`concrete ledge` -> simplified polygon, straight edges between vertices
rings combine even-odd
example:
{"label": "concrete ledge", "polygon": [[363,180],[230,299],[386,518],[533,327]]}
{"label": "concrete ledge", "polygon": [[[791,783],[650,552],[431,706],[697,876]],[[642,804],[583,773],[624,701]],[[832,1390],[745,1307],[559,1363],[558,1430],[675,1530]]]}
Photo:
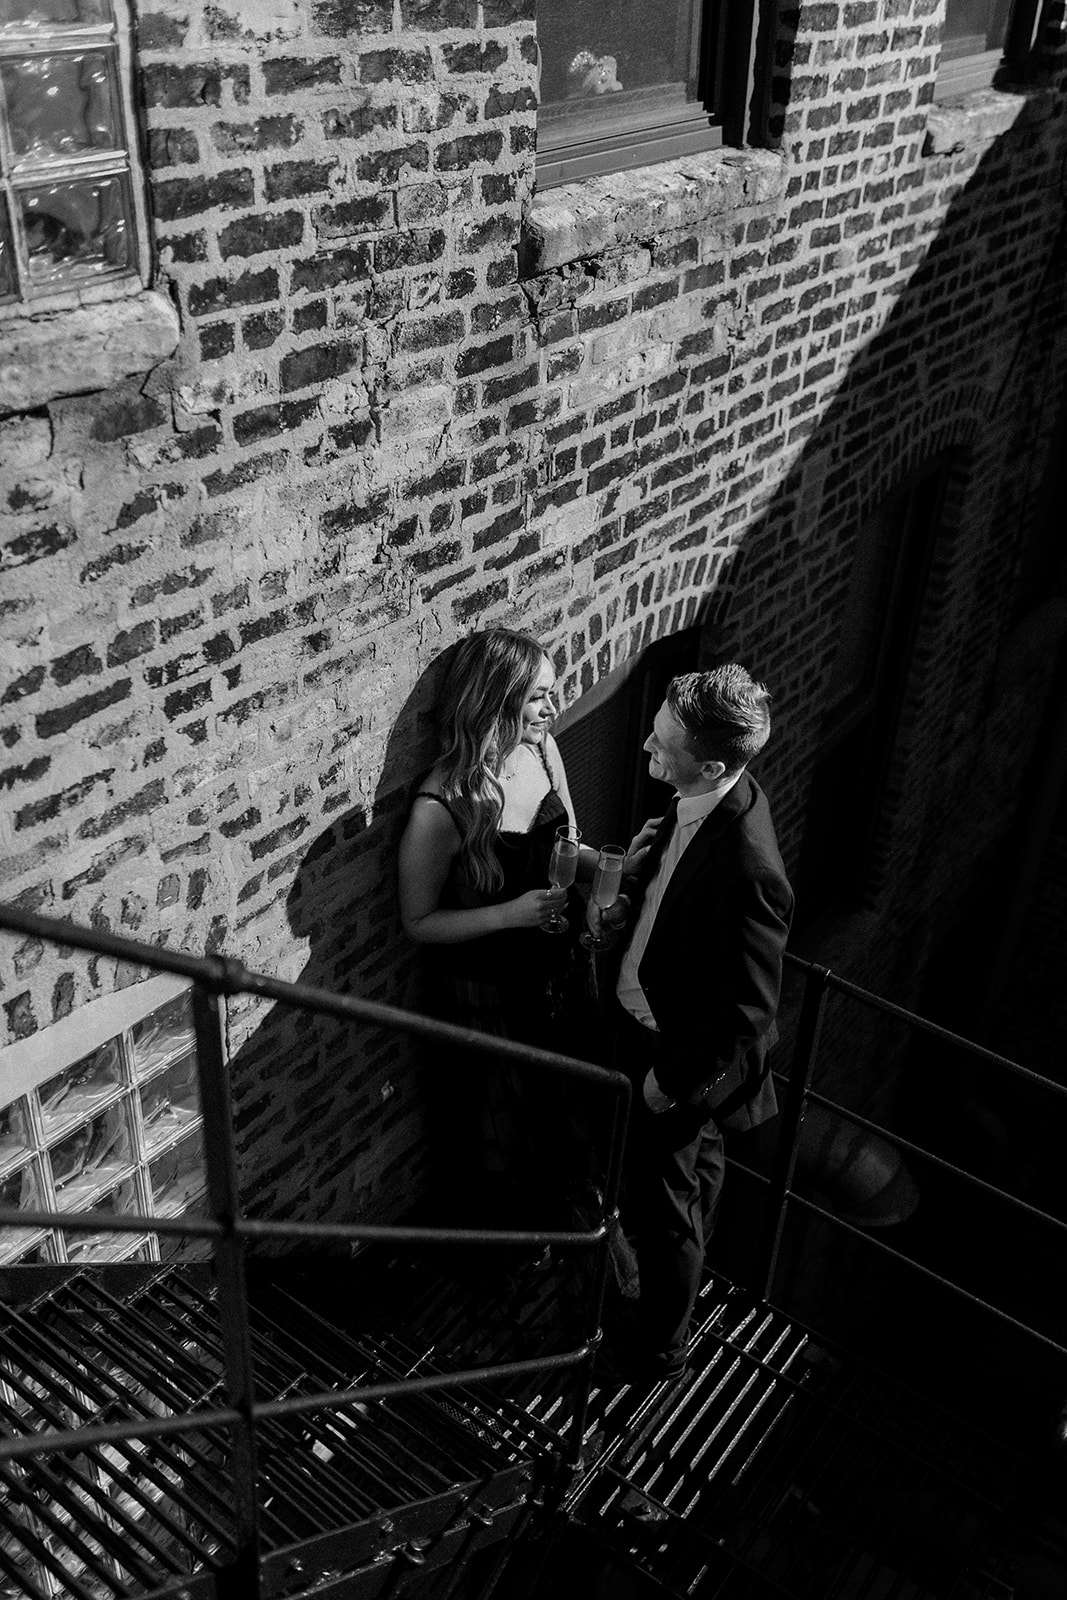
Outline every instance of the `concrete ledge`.
{"label": "concrete ledge", "polygon": [[615,173],[561,187],[535,197],[524,227],[521,251],[523,276],[532,276],[618,246],[643,241],[756,206],[777,204],[784,196],[787,178],[787,158],[779,152],[760,150],[716,150],[628,172]]}
{"label": "concrete ledge", "polygon": [[950,154],[995,139],[1019,123],[1031,124],[1046,120],[1051,113],[1055,92],[1045,88],[1026,91],[1011,91],[988,88],[973,91],[954,104],[932,105],[929,110],[923,152],[925,156]]}
{"label": "concrete ledge", "polygon": [[104,390],[124,378],[150,370],[174,351],[181,331],[177,314],[170,302],[157,292],[144,291],[131,297],[67,309],[13,316],[0,321],[0,414],[30,410],[63,396]]}

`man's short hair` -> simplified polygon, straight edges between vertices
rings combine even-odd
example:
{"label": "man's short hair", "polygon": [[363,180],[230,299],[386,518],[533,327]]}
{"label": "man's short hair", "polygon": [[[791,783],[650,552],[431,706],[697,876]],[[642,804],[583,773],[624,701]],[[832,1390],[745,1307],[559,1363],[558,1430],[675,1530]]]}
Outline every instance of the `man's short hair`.
{"label": "man's short hair", "polygon": [[671,679],[666,694],[668,708],[685,731],[690,750],[702,761],[710,760],[722,762],[729,777],[738,774],[762,749],[770,734],[769,693],[763,684],[754,681],[743,666],[732,662],[707,671],[686,673]]}

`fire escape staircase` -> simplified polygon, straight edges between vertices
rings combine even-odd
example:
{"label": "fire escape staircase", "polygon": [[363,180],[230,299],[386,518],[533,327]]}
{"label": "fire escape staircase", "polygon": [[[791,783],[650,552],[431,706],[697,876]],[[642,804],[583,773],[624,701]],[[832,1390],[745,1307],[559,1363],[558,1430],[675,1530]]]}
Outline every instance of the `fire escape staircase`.
{"label": "fire escape staircase", "polygon": [[[565,1370],[276,1418],[259,1425],[260,1592],[266,1597],[362,1600],[377,1596],[543,1600],[559,1586],[590,1595],[778,1597],[813,1600],[1010,1600],[1026,1527],[1025,1476],[1010,1453],[890,1382],[833,1355],[807,1332],[736,1287],[712,1276],[704,1286],[692,1372],[682,1381],[643,1389],[594,1386],[578,1467],[566,1457],[575,1375]],[[9,1301],[0,1319],[0,1414],[5,1432],[78,1429],[82,1443],[71,1455],[0,1464],[0,1596],[176,1600],[242,1593],[225,1579],[237,1540],[230,1430],[210,1425],[152,1439],[94,1443],[92,1434],[119,1420],[211,1413],[224,1379],[218,1303],[206,1268],[131,1268],[75,1271],[19,1306]],[[340,1329],[271,1274],[253,1282],[250,1336],[259,1399],[281,1402],[326,1390],[521,1359],[569,1340],[573,1266],[526,1261],[464,1282],[437,1267],[432,1257],[388,1261],[365,1286],[378,1309],[374,1331]],[[350,1267],[352,1306],[366,1306],[357,1269]]]}
{"label": "fire escape staircase", "polygon": [[[792,1187],[798,1133],[806,1104],[844,1117],[878,1137],[889,1133],[817,1093],[811,1082],[824,1000],[831,989],[952,1043],[1060,1105],[1067,1091],[815,966],[790,958],[805,986],[765,1214],[769,1220],[761,1294],[712,1274],[703,1286],[689,1374],[674,1383],[641,1388],[610,1381],[591,1361],[605,1288],[611,1296],[607,1221],[548,1237],[528,1233],[251,1219],[240,1213],[220,997],[240,992],[508,1061],[518,1069],[564,1072],[601,1085],[613,1107],[606,1210],[617,1192],[627,1084],[619,1075],[367,1001],[304,988],[219,958],[199,958],[0,906],[0,927],[175,974],[191,981],[207,1165],[207,1216],[164,1218],[0,1208],[0,1225],[200,1236],[211,1242],[212,1265],[22,1266],[0,1272],[0,1600],[552,1600],[557,1589],[605,1600],[692,1596],[697,1600],[1059,1600],[1067,1590],[1062,1460],[994,1438],[832,1346],[771,1302],[787,1207],[844,1228],[856,1244],[955,1294],[1061,1376],[1064,1344],[823,1209]],[[1064,1240],[1067,1223],[894,1136],[903,1148],[1012,1211],[1017,1239]]]}

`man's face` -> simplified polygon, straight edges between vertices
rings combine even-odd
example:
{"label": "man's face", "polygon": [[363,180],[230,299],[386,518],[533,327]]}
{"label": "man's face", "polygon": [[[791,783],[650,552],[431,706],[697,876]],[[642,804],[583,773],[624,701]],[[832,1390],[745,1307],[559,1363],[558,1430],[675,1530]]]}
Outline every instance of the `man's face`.
{"label": "man's face", "polygon": [[702,761],[688,749],[688,735],[664,701],[656,715],[652,731],[642,748],[650,754],[649,771],[651,777],[671,785],[681,794],[707,786],[711,774],[708,769],[718,765]]}

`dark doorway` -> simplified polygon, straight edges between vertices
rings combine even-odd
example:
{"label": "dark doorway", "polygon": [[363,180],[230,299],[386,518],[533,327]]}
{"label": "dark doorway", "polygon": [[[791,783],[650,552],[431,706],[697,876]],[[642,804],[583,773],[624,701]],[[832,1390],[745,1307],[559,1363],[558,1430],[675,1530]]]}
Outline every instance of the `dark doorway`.
{"label": "dark doorway", "polygon": [[694,627],[657,641],[608,675],[561,716],[555,731],[564,760],[578,823],[590,844],[628,843],[646,817],[660,814],[669,796],[663,784],[650,779],[642,748],[671,677],[697,668],[701,628]]}

